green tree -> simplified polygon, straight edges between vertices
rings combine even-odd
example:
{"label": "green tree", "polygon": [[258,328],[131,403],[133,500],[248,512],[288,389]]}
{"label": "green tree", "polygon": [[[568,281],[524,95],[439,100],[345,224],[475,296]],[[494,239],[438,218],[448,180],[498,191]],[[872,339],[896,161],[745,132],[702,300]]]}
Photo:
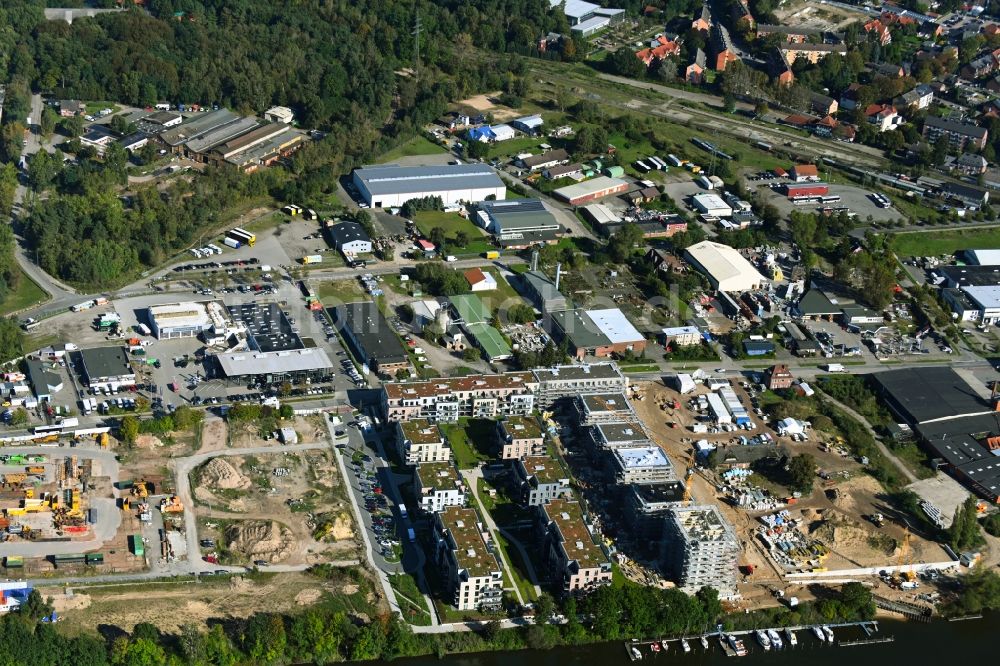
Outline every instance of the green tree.
{"label": "green tree", "polygon": [[12,412],[10,424],[14,427],[23,427],[29,423],[29,415],[26,409],[19,407]]}
{"label": "green tree", "polygon": [[480,356],[480,352],[477,348],[469,346],[463,351],[462,356],[463,360],[469,362],[473,362],[479,360]]}
{"label": "green tree", "polygon": [[618,75],[630,78],[640,78],[646,73],[646,67],[644,63],[636,57],[635,53],[627,45],[620,48],[609,56],[607,60],[611,72]]}
{"label": "green tree", "polygon": [[257,663],[264,664],[276,663],[284,658],[287,640],[283,618],[279,615],[262,613],[252,617],[248,623],[244,636],[244,648],[248,656]]}
{"label": "green tree", "polygon": [[54,132],[59,119],[58,114],[49,106],[45,106],[42,111],[39,121],[39,131],[44,138],[49,138]]}
{"label": "green tree", "polygon": [[949,540],[953,549],[957,552],[980,545],[983,541],[978,522],[977,499],[970,495],[957,510],[949,531]]}
{"label": "green tree", "polygon": [[124,416],[119,425],[119,437],[127,444],[134,444],[140,431],[140,424],[138,418],[131,415]]}
{"label": "green tree", "polygon": [[807,494],[812,491],[814,479],[816,472],[816,464],[815,459],[811,454],[803,453],[792,457],[788,464],[788,475],[791,489]]}

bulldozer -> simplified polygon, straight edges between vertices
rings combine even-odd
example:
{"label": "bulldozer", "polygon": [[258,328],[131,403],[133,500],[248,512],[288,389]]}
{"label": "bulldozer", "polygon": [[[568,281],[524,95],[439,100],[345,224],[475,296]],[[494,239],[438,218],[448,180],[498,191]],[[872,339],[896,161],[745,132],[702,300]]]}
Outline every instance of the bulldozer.
{"label": "bulldozer", "polygon": [[164,513],[178,513],[183,512],[184,508],[178,497],[175,495],[163,499],[160,503],[160,510]]}

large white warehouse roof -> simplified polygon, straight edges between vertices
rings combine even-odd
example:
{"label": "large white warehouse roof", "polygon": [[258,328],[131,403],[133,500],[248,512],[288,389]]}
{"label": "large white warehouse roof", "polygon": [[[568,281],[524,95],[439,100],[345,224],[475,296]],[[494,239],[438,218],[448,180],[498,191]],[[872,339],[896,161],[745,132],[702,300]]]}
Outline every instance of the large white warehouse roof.
{"label": "large white warehouse roof", "polygon": [[415,194],[445,190],[465,190],[486,188],[503,187],[502,181],[489,166],[477,164],[468,164],[437,166],[419,166],[409,167],[391,164],[380,166],[364,167],[356,170],[355,177],[362,182],[372,195]]}
{"label": "large white warehouse roof", "polygon": [[707,276],[714,287],[720,291],[744,291],[756,288],[767,282],[766,278],[757,271],[755,267],[736,250],[729,246],[705,240],[686,249],[687,259]]}

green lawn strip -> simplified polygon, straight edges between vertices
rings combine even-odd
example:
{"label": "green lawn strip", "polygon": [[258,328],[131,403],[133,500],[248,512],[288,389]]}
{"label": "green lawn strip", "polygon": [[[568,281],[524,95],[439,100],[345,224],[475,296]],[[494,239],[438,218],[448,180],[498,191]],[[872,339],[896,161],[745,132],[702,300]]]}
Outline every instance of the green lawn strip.
{"label": "green lawn strip", "polygon": [[514,545],[509,542],[508,538],[498,531],[496,535],[499,547],[503,554],[505,560],[509,565],[509,570],[520,593],[525,603],[535,600],[537,597],[533,586],[527,576],[527,568],[524,563],[519,550]]}
{"label": "green lawn strip", "polygon": [[434,155],[448,152],[445,148],[431,141],[423,136],[418,136],[409,140],[380,156],[377,161],[380,163],[387,163],[405,157],[428,155]]}
{"label": "green lawn strip", "polygon": [[1000,243],[1000,228],[996,227],[971,229],[897,233],[892,240],[892,247],[896,254],[902,256],[932,256],[952,254],[960,250],[968,249],[997,247]]}
{"label": "green lawn strip", "polygon": [[658,370],[659,366],[652,364],[639,364],[641,365],[624,366],[620,366],[621,370],[626,373],[630,373],[653,372]]}
{"label": "green lawn strip", "polygon": [[43,289],[18,267],[16,281],[17,287],[3,302],[0,306],[0,315],[5,315],[22,310],[44,301],[48,295]]}
{"label": "green lawn strip", "polygon": [[457,464],[460,469],[471,469],[492,458],[489,454],[480,450],[477,446],[485,448],[491,445],[494,437],[493,432],[494,422],[487,420],[477,420],[462,418],[457,423],[449,424],[442,424],[441,427],[452,449]]}
{"label": "green lawn strip", "polygon": [[[418,229],[424,237],[430,238],[431,232],[435,227],[440,227],[444,232],[447,240],[445,252],[450,255],[478,255],[494,249],[490,239],[483,231],[470,221],[456,213],[448,213],[441,211],[420,211],[414,215],[414,221]],[[465,232],[469,239],[467,245],[459,246],[451,242],[459,231]]]}
{"label": "green lawn strip", "polygon": [[410,623],[428,627],[431,623],[431,616],[424,597],[417,587],[416,582],[409,574],[402,573],[388,576],[391,585],[404,616]]}
{"label": "green lawn strip", "polygon": [[327,282],[321,282],[317,290],[317,294],[321,301],[336,300],[346,303],[368,300],[367,296],[358,281],[354,279],[347,279]]}

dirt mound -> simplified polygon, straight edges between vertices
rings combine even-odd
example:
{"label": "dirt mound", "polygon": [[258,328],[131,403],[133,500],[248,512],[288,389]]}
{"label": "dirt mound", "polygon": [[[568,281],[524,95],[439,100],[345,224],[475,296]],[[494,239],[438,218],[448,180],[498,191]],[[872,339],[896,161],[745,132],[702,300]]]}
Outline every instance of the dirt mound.
{"label": "dirt mound", "polygon": [[204,465],[201,476],[201,483],[207,486],[222,489],[237,489],[244,490],[250,488],[251,480],[242,474],[230,463],[220,458],[214,458]]}
{"label": "dirt mound", "polygon": [[305,589],[298,593],[294,598],[295,604],[302,606],[307,606],[313,604],[321,598],[322,594],[321,590],[315,589]]}
{"label": "dirt mound", "polygon": [[143,449],[150,449],[162,447],[163,443],[160,439],[152,435],[146,434],[141,434],[136,438],[135,447]]}
{"label": "dirt mound", "polygon": [[273,562],[280,561],[288,557],[292,536],[290,532],[275,521],[247,521],[230,525],[225,529],[225,536],[228,550],[234,553],[238,553],[252,559],[261,559]]}

